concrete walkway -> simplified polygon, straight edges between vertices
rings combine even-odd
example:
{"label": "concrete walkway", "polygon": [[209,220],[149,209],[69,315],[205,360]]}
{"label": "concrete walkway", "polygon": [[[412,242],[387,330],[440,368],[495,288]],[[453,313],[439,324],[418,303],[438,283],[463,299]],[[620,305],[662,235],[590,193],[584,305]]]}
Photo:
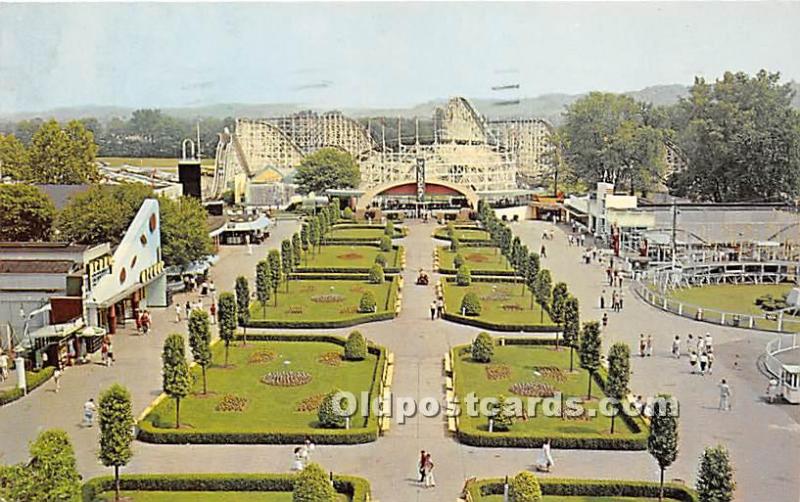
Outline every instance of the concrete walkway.
{"label": "concrete walkway", "polygon": [[[781,406],[770,406],[760,402],[763,386],[755,369],[755,360],[769,337],[759,332],[720,329],[670,315],[639,302],[629,290],[622,314],[609,313],[611,322],[603,337],[605,346],[620,340],[635,345],[640,332],[655,336],[655,357],[633,360],[633,389],[636,394],[672,393],[681,400],[681,449],[678,460],[666,475],[693,483],[699,454],[704,446],[721,442],[732,451],[738,484],[737,501],[797,502],[800,494],[800,427]],[[318,446],[313,458],[326,468],[369,478],[375,498],[382,501],[453,501],[467,476],[500,476],[531,468],[538,451],[463,447],[447,436],[444,417],[426,418],[418,414],[403,424],[393,422],[391,430],[374,444],[354,446]],[[160,392],[160,351],[164,336],[176,327],[171,310],[155,314],[156,333],[146,338],[121,336],[116,345],[120,361],[115,368],[87,367],[71,369],[65,377],[61,394],[38,389],[29,397],[0,409],[2,462],[24,460],[27,443],[42,429],[55,426],[67,429],[76,444],[81,472],[87,477],[110,472],[96,461],[96,430],[83,430],[77,425],[83,400],[117,380],[131,388],[137,414]],[[428,288],[413,285],[418,269],[430,270],[435,241],[429,237],[435,225],[413,223],[408,236],[401,241],[408,251],[402,314],[394,320],[360,326],[362,333],[395,352],[394,396],[444,400],[442,357],[451,346],[469,342],[479,330],[439,320],[429,321],[429,307],[437,274]],[[134,460],[123,472],[284,472],[290,468],[292,446],[156,445],[136,443]],[[557,477],[657,480],[657,466],[646,452],[559,451],[554,451]],[[549,258],[544,260],[557,281],[564,280],[581,301],[582,319],[597,319],[602,315],[596,305],[604,274],[601,267],[580,265],[580,249],[568,247],[561,230],[554,241],[547,241]],[[676,334],[708,332],[714,336],[717,359],[714,376],[690,376],[686,359],[677,361],[668,357],[670,339]],[[248,257],[243,248],[225,248],[213,274],[219,291],[231,289],[237,274],[252,275],[256,262],[296,228],[284,221],[267,243]],[[437,488],[423,490],[416,481],[415,464],[421,448],[433,452]],[[530,248],[539,250],[543,222],[522,222],[512,227]],[[734,391],[734,412],[717,412],[717,381],[728,377]],[[349,330],[332,330],[345,335]]]}

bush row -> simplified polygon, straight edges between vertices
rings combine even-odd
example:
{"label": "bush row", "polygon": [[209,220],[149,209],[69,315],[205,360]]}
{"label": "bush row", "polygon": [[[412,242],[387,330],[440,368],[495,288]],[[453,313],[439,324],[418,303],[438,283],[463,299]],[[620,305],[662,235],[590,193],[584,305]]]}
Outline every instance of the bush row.
{"label": "bush row", "polygon": [[[290,275],[291,278],[296,279],[309,278],[304,274],[310,274],[319,276],[320,274],[360,274],[367,275],[371,267],[356,268],[348,267],[301,267],[296,268],[294,273]],[[384,270],[385,274],[397,274],[401,272],[400,267],[386,267]],[[326,275],[324,278],[331,278]]]}
{"label": "bush row", "polygon": [[[537,477],[543,495],[556,496],[616,497],[637,497],[657,499],[659,494],[659,484],[654,482],[615,480],[564,479],[543,477]],[[482,496],[503,494],[503,479],[496,478],[480,480],[470,485],[469,490],[473,500],[479,501]],[[665,497],[684,502],[699,502],[696,492],[682,485],[673,483],[665,483]]]}
{"label": "bush row", "polygon": [[[516,277],[516,272],[513,270],[476,270],[470,269],[471,276],[473,276],[473,281],[476,276],[512,277]],[[453,275],[457,273],[456,269],[445,268],[439,267],[439,273],[445,275]]]}
{"label": "bush row", "polygon": [[[26,381],[29,393],[49,380],[54,375],[55,367],[49,366],[37,372],[26,372]],[[23,390],[18,388],[14,388],[5,390],[0,392],[0,406],[10,403],[24,396]]]}
{"label": "bush row", "polygon": [[[493,331],[504,332],[550,333],[560,332],[561,328],[556,325],[522,324],[500,324],[484,320],[477,317],[463,316],[459,314],[445,311],[443,314],[443,319],[458,323],[481,328]],[[477,278],[472,279],[477,281]]]}
{"label": "bush row", "polygon": [[[121,490],[129,491],[242,491],[283,492],[292,491],[297,474],[151,474],[149,475],[123,475],[120,479]],[[334,475],[334,487],[338,493],[346,494],[355,502],[368,502],[370,495],[370,486],[367,480],[359,477]],[[103,493],[114,489],[114,478],[110,476],[91,478],[84,484],[82,490],[82,502],[94,502]]]}

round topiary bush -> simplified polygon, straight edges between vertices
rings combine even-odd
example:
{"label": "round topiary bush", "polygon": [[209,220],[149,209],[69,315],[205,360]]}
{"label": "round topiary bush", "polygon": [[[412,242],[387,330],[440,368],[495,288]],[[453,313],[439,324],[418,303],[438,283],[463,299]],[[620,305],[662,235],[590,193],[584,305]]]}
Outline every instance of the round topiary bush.
{"label": "round topiary bush", "polygon": [[457,270],[458,269],[463,265],[464,265],[465,261],[463,257],[460,253],[457,253],[454,258],[454,266]]}
{"label": "round topiary bush", "polygon": [[347,341],[344,348],[344,358],[347,360],[364,360],[367,355],[367,350],[366,339],[359,331],[355,330],[349,334]]}
{"label": "round topiary bush", "polygon": [[350,207],[346,207],[343,212],[343,218],[348,219],[348,220],[353,219],[354,214],[353,213],[352,209]]}
{"label": "round topiary bush", "polygon": [[328,477],[323,469],[317,463],[311,463],[301,471],[296,480],[292,494],[292,502],[335,502],[338,496]]}
{"label": "round topiary bush", "polygon": [[466,265],[461,265],[457,270],[456,278],[456,282],[458,286],[469,286],[471,283],[471,273],[469,269]]}
{"label": "round topiary bush", "polygon": [[468,292],[463,296],[461,304],[461,311],[464,315],[471,316],[479,316],[481,312],[481,303],[479,298],[476,294],[472,292]]}
{"label": "round topiary bush", "polygon": [[471,345],[471,356],[474,361],[482,363],[490,363],[494,353],[494,343],[490,335],[486,332],[480,332]]}
{"label": "round topiary bush", "polygon": [[372,313],[377,311],[377,303],[374,295],[371,291],[367,291],[362,294],[359,304],[358,313]]}
{"label": "round topiary bush", "polygon": [[385,235],[381,238],[380,243],[380,250],[384,252],[388,252],[391,251],[392,247],[392,241],[390,237]]}
{"label": "round topiary bush", "polygon": [[395,230],[394,223],[391,221],[387,221],[387,222],[385,226],[384,233],[385,235],[390,237],[391,238],[394,234]]}
{"label": "round topiary bush", "polygon": [[345,416],[342,412],[346,409],[347,403],[339,400],[341,395],[339,390],[334,390],[324,397],[318,409],[318,420],[321,427],[326,428],[344,428],[346,423]]}
{"label": "round topiary bush", "polygon": [[542,494],[540,486],[535,476],[531,472],[523,471],[516,475],[509,484],[509,502],[540,502],[542,499]]}
{"label": "round topiary bush", "polygon": [[376,263],[370,268],[369,275],[369,283],[374,284],[382,284],[385,280],[385,276],[384,271],[382,266]]}
{"label": "round topiary bush", "polygon": [[383,253],[378,253],[375,258],[374,263],[381,266],[383,268],[385,268],[387,263],[386,257]]}

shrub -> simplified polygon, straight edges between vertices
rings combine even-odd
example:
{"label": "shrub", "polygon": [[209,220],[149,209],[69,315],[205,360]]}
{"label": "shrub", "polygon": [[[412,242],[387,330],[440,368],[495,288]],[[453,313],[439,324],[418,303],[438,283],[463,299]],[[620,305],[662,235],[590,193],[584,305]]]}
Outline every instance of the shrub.
{"label": "shrub", "polygon": [[385,255],[381,253],[378,253],[375,258],[374,263],[382,268],[386,268],[387,262]]}
{"label": "shrub", "polygon": [[394,234],[395,230],[394,223],[391,221],[387,221],[387,222],[385,226],[384,233],[385,235],[390,237],[391,238]]}
{"label": "shrub", "polygon": [[317,463],[313,463],[305,467],[298,477],[293,490],[292,499],[293,502],[335,502],[337,495],[333,487],[322,468]]}
{"label": "shrub", "polygon": [[490,335],[486,332],[480,332],[471,345],[471,356],[474,361],[482,363],[490,363],[494,353],[494,343]]}
{"label": "shrub", "polygon": [[338,389],[326,395],[319,407],[318,414],[318,419],[321,427],[325,428],[340,429],[345,427],[345,416],[337,412],[341,403],[336,399],[340,397]]}
{"label": "shrub", "polygon": [[347,360],[365,360],[367,353],[366,341],[364,336],[357,330],[350,333],[344,348],[344,358]]}
{"label": "shrub", "polygon": [[460,242],[459,238],[455,235],[453,235],[451,239],[450,250],[453,252],[458,252],[460,248]]}
{"label": "shrub", "polygon": [[497,402],[493,407],[492,411],[493,429],[495,431],[508,431],[512,427],[514,418],[514,410],[509,405],[504,395],[500,395]]}
{"label": "shrub", "polygon": [[388,236],[383,236],[380,241],[380,250],[384,252],[389,252],[392,248],[392,241],[390,237]]}
{"label": "shrub", "polygon": [[538,502],[542,500],[542,492],[537,479],[531,472],[523,471],[518,474],[511,480],[509,488],[509,502]]}
{"label": "shrub", "polygon": [[368,281],[372,284],[381,284],[385,282],[385,276],[384,271],[382,266],[376,263],[370,268]]}
{"label": "shrub", "polygon": [[360,301],[358,309],[359,313],[371,313],[377,311],[377,303],[374,295],[371,291],[367,291],[362,294]]}
{"label": "shrub", "polygon": [[481,303],[479,297],[473,292],[469,292],[464,295],[461,304],[461,310],[464,315],[469,316],[479,316],[481,312]]}
{"label": "shrub", "polygon": [[353,219],[354,215],[352,210],[350,207],[346,207],[343,212],[343,218],[348,219],[348,220]]}
{"label": "shrub", "polygon": [[456,282],[458,286],[469,286],[471,283],[471,273],[469,269],[466,265],[461,265],[463,266],[458,267],[456,277]]}
{"label": "shrub", "polygon": [[457,253],[454,258],[453,262],[456,269],[458,269],[463,265],[464,265],[465,261],[463,257],[460,253]]}

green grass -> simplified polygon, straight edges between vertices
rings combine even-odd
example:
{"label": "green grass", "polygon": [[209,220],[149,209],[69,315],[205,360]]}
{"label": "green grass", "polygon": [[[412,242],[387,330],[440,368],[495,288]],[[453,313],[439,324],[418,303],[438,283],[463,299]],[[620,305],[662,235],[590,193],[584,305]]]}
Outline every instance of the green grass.
{"label": "green grass", "polygon": [[387,267],[400,267],[399,250],[394,248],[388,252],[382,252],[378,247],[370,246],[328,245],[323,245],[313,253],[309,252],[301,262],[301,267],[320,268],[358,268],[362,269],[369,268],[375,263],[375,257],[379,254],[383,254],[386,259]]}
{"label": "green grass", "polygon": [[[99,157],[96,159],[112,167],[119,167],[126,165],[141,167],[172,168],[177,169],[179,159],[175,158],[146,158],[124,157]],[[214,158],[206,158],[201,160],[201,165],[206,166],[213,166],[215,162]]]}
{"label": "green grass", "polygon": [[[789,292],[792,288],[793,284],[749,285],[722,284],[682,289],[673,291],[669,297],[686,304],[683,310],[684,315],[695,317],[697,310],[696,305],[705,309],[712,309],[749,315],[758,315],[762,316],[766,313],[754,303],[757,297],[768,294],[778,297]],[[772,320],[756,319],[756,327],[764,329],[777,329],[777,322]],[[704,319],[716,322],[720,322],[720,314],[704,310]],[[800,332],[800,323],[785,323],[784,329],[791,328]],[[786,320],[792,319],[800,321],[797,317],[785,316]]]}
{"label": "green grass", "polygon": [[[222,501],[255,502],[292,502],[292,492],[256,492],[232,491],[121,491],[121,497],[134,502],[212,502]],[[114,492],[106,492],[100,495],[99,501],[108,502],[114,501]],[[339,494],[337,500],[343,502],[351,500],[347,495]]]}
{"label": "green grass", "polygon": [[[497,270],[506,271],[513,269],[497,247],[472,247],[462,246],[457,253],[463,257],[468,268],[472,271],[493,271]],[[448,246],[439,247],[439,262],[440,268],[447,269],[455,269],[454,260],[456,253],[451,252]]]}
{"label": "green grass", "polygon": [[[265,319],[270,320],[290,321],[323,322],[357,318],[369,314],[361,314],[357,312],[361,296],[366,291],[372,291],[377,301],[377,313],[392,311],[395,303],[389,296],[396,297],[396,289],[390,279],[382,284],[370,284],[366,281],[356,280],[290,280],[287,294],[285,284],[280,284],[276,308],[274,296],[264,308],[256,301],[251,306],[251,317],[253,321]],[[321,297],[338,295],[337,301],[333,302]]]}
{"label": "green grass", "polygon": [[464,287],[452,282],[442,281],[446,310],[451,313],[459,315],[462,298],[468,292],[475,292],[481,299],[482,310],[480,316],[472,318],[496,324],[524,325],[554,325],[548,314],[541,309],[535,302],[531,310],[531,293],[519,283],[505,282],[480,282],[473,280],[472,285]]}
{"label": "green grass", "polygon": [[[213,349],[213,364],[207,372],[209,395],[202,395],[202,379],[199,366],[193,369],[194,384],[190,396],[181,401],[181,426],[196,432],[267,432],[278,430],[285,432],[306,431],[308,427],[317,428],[317,411],[297,411],[298,404],[308,397],[327,393],[336,388],[353,393],[360,398],[361,391],[370,392],[377,356],[370,354],[364,361],[341,361],[338,367],[319,362],[320,355],[332,352],[343,354],[343,347],[332,343],[320,342],[248,342],[246,346],[232,345],[229,350],[229,367],[224,367],[224,343],[217,343]],[[303,371],[313,376],[310,382],[302,386],[283,387],[264,384],[260,381],[267,373],[286,370]],[[166,398],[144,419],[153,422],[153,415],[158,415],[162,426],[173,427],[175,418],[175,400]],[[224,396],[232,394],[249,400],[243,412],[217,411],[216,407]],[[275,358],[269,362],[252,362],[253,354],[270,352]],[[364,427],[360,414],[353,427]]]}
{"label": "green grass", "polygon": [[[375,225],[375,228],[335,228],[329,232],[328,231],[327,237],[332,239],[349,240],[380,240],[385,234],[383,225]],[[395,231],[394,238],[401,237],[399,232]]]}
{"label": "green grass", "polygon": [[[467,241],[471,240],[475,241],[486,240],[490,240],[490,236],[489,233],[483,230],[473,229],[464,229],[456,228],[454,234],[462,241]],[[435,230],[434,237],[442,239],[448,239],[446,227],[442,227]]]}
{"label": "green grass", "polygon": [[[575,354],[575,372],[569,373],[570,350],[564,349],[556,351],[553,346],[507,345],[496,346],[493,359],[488,365],[472,361],[469,351],[459,351],[469,346],[456,347],[454,365],[455,392],[461,402],[468,393],[474,392],[478,398],[504,396],[508,398],[515,396],[509,389],[516,382],[534,382],[548,384],[568,398],[585,398],[588,388],[588,372],[579,368],[577,354]],[[609,434],[611,418],[600,414],[587,420],[543,416],[541,403],[536,404],[536,417],[531,409],[527,409],[527,397],[518,396],[526,407],[529,418],[527,421],[517,420],[509,432],[515,435],[552,436],[613,437]],[[465,411],[460,418],[459,429],[464,430],[487,430],[488,419],[482,416],[470,417]],[[486,371],[487,366],[505,366],[511,371],[507,378],[498,380],[489,380]],[[560,369],[564,380],[560,381],[533,373],[541,367],[555,367]],[[594,382],[592,388],[593,400],[582,404],[588,410],[598,408],[598,400],[605,396]],[[633,433],[621,419],[617,419],[614,437],[630,437]],[[508,434],[504,432],[495,432],[499,435]]]}
{"label": "green grass", "polygon": [[[542,502],[646,502],[657,501],[657,498],[622,497],[603,497],[581,496],[549,496],[547,495],[542,497]],[[491,495],[489,496],[483,496],[475,502],[502,502],[504,496],[500,495]],[[673,499],[665,498],[664,501],[669,502],[678,502]]]}

